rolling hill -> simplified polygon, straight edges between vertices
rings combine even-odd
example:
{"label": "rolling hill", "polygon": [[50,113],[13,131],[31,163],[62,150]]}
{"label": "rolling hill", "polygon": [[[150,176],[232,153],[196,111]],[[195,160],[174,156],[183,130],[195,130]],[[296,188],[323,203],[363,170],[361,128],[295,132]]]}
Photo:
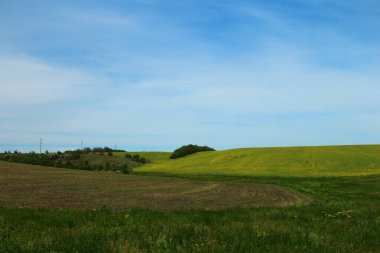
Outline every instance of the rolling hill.
{"label": "rolling hill", "polygon": [[330,146],[308,147],[288,147],[266,148],[248,148],[220,151],[202,152],[174,160],[164,159],[155,160],[152,156],[151,163],[135,169],[135,172],[147,172],[177,174],[210,174],[233,175],[268,176],[292,176],[305,177],[352,176],[378,174],[380,173],[380,145],[358,145],[354,146]]}

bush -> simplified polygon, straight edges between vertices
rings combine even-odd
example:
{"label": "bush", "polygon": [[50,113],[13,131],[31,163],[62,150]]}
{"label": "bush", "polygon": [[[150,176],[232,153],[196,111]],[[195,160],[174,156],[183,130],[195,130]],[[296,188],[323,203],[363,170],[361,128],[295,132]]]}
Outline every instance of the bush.
{"label": "bush", "polygon": [[126,158],[134,162],[145,164],[150,162],[149,160],[145,158],[140,156],[141,155],[136,154],[132,156],[131,154],[125,154],[125,158]]}
{"label": "bush", "polygon": [[[45,166],[57,167],[86,170],[110,170],[115,171],[119,170],[127,175],[132,167],[136,167],[148,162],[148,160],[136,154],[132,155],[128,154],[125,155],[126,158],[121,166],[118,162],[118,156],[113,159],[99,159],[99,162],[96,157],[92,155],[84,155],[89,149],[83,150],[85,151],[79,150],[51,153],[42,153],[42,154],[33,152],[27,153],[15,152],[7,151],[3,153],[0,153],[0,160],[29,164]],[[113,155],[112,151],[107,150],[108,155]]]}
{"label": "bush", "polygon": [[72,152],[69,158],[72,160],[80,159],[81,156],[80,152],[75,151],[73,152]]}
{"label": "bush", "polygon": [[207,146],[199,146],[191,144],[189,145],[183,146],[177,149],[171,154],[170,159],[174,159],[182,157],[199,152],[210,151],[214,151],[216,150]]}
{"label": "bush", "polygon": [[127,164],[123,165],[120,169],[121,172],[125,174],[129,174],[129,169]]}
{"label": "bush", "polygon": [[91,149],[92,148],[87,147],[83,148],[82,152],[87,154],[90,153],[91,153]]}

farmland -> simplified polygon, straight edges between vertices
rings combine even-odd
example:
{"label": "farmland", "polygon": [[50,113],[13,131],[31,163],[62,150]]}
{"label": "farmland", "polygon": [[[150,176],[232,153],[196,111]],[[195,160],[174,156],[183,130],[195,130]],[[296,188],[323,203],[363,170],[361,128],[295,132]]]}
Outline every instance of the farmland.
{"label": "farmland", "polygon": [[[263,184],[230,184],[169,178],[149,177],[134,175],[127,176],[122,174],[103,171],[99,172],[92,172],[12,163],[0,161],[0,205],[11,206],[54,208],[96,209],[104,206],[113,210],[124,210],[128,208],[145,208],[159,210],[204,209],[214,210],[237,207],[283,206],[307,204],[311,202],[311,198],[307,197],[292,190],[278,186]],[[228,202],[224,201],[227,197]]]}
{"label": "farmland", "polygon": [[135,172],[147,172],[194,175],[198,174],[221,175],[272,176],[277,176],[320,177],[343,176],[362,176],[380,173],[380,145],[369,145],[367,146],[342,146],[308,147],[270,148],[253,148],[239,149],[211,152],[201,152],[181,158],[173,160],[162,160],[137,168]]}
{"label": "farmland", "polygon": [[[246,149],[199,153],[175,160],[168,160],[169,153],[138,153],[153,162],[134,169],[135,176],[109,171],[84,171],[0,162],[0,252],[206,252],[380,252],[380,201],[379,146],[342,146],[332,147]],[[317,165],[314,171],[307,165],[312,162]],[[123,152],[114,155],[123,157]]]}

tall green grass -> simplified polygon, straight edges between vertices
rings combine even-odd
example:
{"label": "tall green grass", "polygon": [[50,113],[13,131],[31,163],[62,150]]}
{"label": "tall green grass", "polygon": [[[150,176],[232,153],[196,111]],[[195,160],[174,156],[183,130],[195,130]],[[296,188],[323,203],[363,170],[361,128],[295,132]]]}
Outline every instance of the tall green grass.
{"label": "tall green grass", "polygon": [[368,145],[366,146],[337,146],[315,147],[298,147],[276,148],[251,148],[230,150],[213,152],[203,152],[173,160],[161,160],[156,162],[152,159],[153,163],[135,169],[136,172],[156,172],[176,174],[205,174],[261,176],[303,176],[307,177],[368,175],[380,173],[380,145]]}

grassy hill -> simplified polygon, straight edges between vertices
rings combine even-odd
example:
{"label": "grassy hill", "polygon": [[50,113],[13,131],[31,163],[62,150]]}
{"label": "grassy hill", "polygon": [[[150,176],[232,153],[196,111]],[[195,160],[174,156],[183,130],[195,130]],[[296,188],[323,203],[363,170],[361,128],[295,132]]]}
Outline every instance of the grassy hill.
{"label": "grassy hill", "polygon": [[136,172],[151,172],[177,174],[211,174],[234,175],[267,176],[303,176],[308,177],[331,176],[345,176],[368,175],[380,173],[380,145],[360,145],[356,146],[332,146],[310,147],[289,147],[267,148],[249,148],[198,153],[174,160],[164,159],[155,160],[152,156],[151,163],[135,169]]}

